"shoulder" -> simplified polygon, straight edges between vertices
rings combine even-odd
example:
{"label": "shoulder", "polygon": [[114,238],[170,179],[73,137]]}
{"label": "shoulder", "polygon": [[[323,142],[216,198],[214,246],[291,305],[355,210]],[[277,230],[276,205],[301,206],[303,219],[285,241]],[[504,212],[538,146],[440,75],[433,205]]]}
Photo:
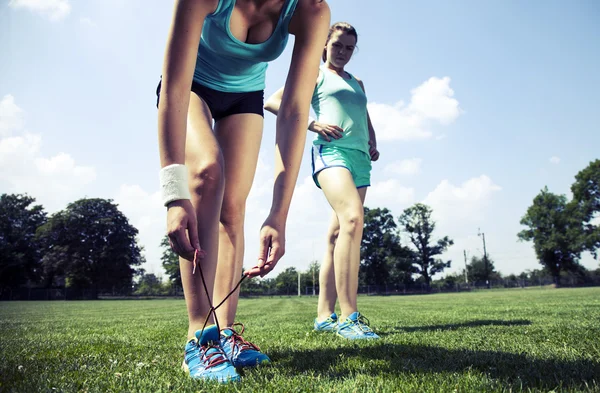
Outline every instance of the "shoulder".
{"label": "shoulder", "polygon": [[357,82],[359,84],[363,91],[365,91],[365,87],[363,81],[354,75],[352,74],[350,74]]}
{"label": "shoulder", "polygon": [[329,6],[325,0],[298,0],[298,2],[293,16],[290,22],[290,33],[295,35],[304,31],[309,31],[313,29],[315,24],[325,23],[329,28],[330,16],[330,10]]}
{"label": "shoulder", "polygon": [[324,80],[325,76],[323,69],[320,66],[317,79],[316,86],[317,87],[321,86]]}
{"label": "shoulder", "polygon": [[316,18],[331,14],[328,4],[325,0],[298,0],[296,8],[296,13],[302,14],[309,17]]}
{"label": "shoulder", "polygon": [[199,14],[205,15],[209,15],[214,13],[218,11],[221,7],[221,3],[223,3],[223,0],[176,0],[176,9],[183,11],[186,15],[190,15],[191,17],[195,17]]}

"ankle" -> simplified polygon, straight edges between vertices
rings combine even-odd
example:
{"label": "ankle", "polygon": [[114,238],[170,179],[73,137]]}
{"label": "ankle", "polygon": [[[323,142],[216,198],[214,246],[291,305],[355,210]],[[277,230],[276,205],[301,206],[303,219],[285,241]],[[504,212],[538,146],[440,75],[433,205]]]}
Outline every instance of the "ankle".
{"label": "ankle", "polygon": [[334,312],[323,312],[317,314],[317,321],[319,322],[323,322],[330,318],[333,313],[334,315]]}

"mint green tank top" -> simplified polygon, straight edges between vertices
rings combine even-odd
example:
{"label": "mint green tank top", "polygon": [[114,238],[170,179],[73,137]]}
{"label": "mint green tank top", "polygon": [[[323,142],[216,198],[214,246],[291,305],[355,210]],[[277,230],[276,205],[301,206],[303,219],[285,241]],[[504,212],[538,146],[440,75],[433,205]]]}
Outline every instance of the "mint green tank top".
{"label": "mint green tank top", "polygon": [[317,134],[313,141],[313,145],[321,145],[341,147],[363,151],[369,154],[369,137],[367,115],[367,97],[356,79],[348,73],[351,79],[345,79],[321,66],[321,75],[313,94],[311,105],[317,116],[317,122],[336,125],[344,130],[340,139],[333,139],[329,142]]}
{"label": "mint green tank top", "polygon": [[298,0],[285,0],[278,22],[272,34],[267,41],[257,44],[250,44],[240,41],[233,36],[230,30],[230,23],[231,15],[235,5],[235,0],[220,0],[214,13],[207,16],[204,22],[197,58],[193,81],[212,89],[225,92],[247,92],[264,90],[267,63],[279,57],[285,48],[289,35],[289,24],[295,10]]}

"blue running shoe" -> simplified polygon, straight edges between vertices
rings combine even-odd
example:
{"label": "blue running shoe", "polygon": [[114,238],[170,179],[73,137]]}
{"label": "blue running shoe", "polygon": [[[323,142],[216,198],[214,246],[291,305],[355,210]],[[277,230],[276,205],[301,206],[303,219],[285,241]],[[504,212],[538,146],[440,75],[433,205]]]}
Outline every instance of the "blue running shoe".
{"label": "blue running shoe", "polygon": [[347,339],[379,339],[380,337],[376,334],[373,331],[369,326],[369,322],[367,318],[362,315],[359,312],[355,312],[349,316],[343,323],[339,323],[337,329],[336,334]]}
{"label": "blue running shoe", "polygon": [[337,331],[338,325],[338,317],[336,313],[332,313],[326,320],[322,322],[318,322],[317,318],[315,318],[314,323],[314,331],[324,332],[328,332]]}
{"label": "blue running shoe", "polygon": [[240,376],[226,356],[220,344],[219,337],[219,332],[216,325],[205,327],[203,331],[199,330],[195,333],[196,338],[189,340],[185,347],[185,354],[183,366],[184,370],[189,373],[190,377],[198,379],[217,381],[221,383],[240,381]]}
{"label": "blue running shoe", "polygon": [[[235,367],[252,367],[270,363],[270,358],[265,354],[260,351],[259,347],[245,340],[242,336],[245,328],[243,324],[239,323],[235,323],[232,327],[221,329],[221,344],[227,357]],[[234,328],[236,326],[241,326],[241,331],[237,332]]]}

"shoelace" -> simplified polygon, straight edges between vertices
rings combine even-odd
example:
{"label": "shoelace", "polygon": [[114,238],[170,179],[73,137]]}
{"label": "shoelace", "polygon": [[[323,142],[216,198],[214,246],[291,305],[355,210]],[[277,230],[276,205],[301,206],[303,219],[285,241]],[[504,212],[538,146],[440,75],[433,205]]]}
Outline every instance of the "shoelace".
{"label": "shoelace", "polygon": [[[211,342],[205,345],[201,346],[200,359],[205,365],[205,369],[207,369],[218,365],[227,362],[228,360],[222,349]],[[209,352],[210,349],[214,349],[215,351]]]}
{"label": "shoelace", "polygon": [[[216,309],[222,305],[238,288],[247,276],[248,275],[244,275],[233,289],[218,305],[214,306],[205,282],[201,265],[198,264],[198,250],[195,250],[194,254],[192,274],[195,274],[196,268],[198,265],[203,285],[210,307],[210,308],[201,330],[203,332],[209,320],[211,314],[214,314],[215,323],[219,332],[221,331],[216,313]],[[228,360],[221,347],[212,342],[203,345],[199,345],[201,349],[200,358],[201,361],[206,364],[205,368],[207,369],[218,365],[227,362]],[[253,344],[248,343],[240,337],[239,338],[248,344],[253,345]],[[210,348],[215,350],[209,353]],[[236,334],[235,330],[231,330]]]}
{"label": "shoelace", "polygon": [[236,285],[228,294],[218,305],[214,306],[213,305],[208,289],[207,289],[201,265],[202,264],[198,265],[197,260],[198,254],[198,250],[195,250],[194,254],[193,265],[193,269],[192,274],[195,274],[196,266],[199,266],[199,269],[204,289],[210,306],[210,308],[201,330],[203,331],[207,324],[209,320],[211,314],[213,314],[217,328],[220,332],[220,329],[216,313],[216,309],[222,305],[239,287],[243,281],[247,276],[245,273]]}
{"label": "shoelace", "polygon": [[[240,352],[244,350],[250,349],[260,351],[260,348],[256,345],[247,341],[242,337],[245,327],[242,323],[234,323],[231,327],[227,328],[233,333],[226,339],[232,340],[234,346],[234,350],[237,348]],[[239,332],[234,329],[234,326],[241,326],[241,331]]]}
{"label": "shoelace", "polygon": [[[215,323],[219,332],[221,331],[216,313],[216,309],[222,305],[239,287],[247,276],[245,273],[233,289],[229,293],[218,305],[214,306],[213,305],[208,289],[207,289],[201,266],[197,264],[198,250],[195,250],[193,262],[193,267],[192,274],[195,274],[196,267],[199,266],[199,269],[203,285],[210,307],[209,312],[205,320],[202,329],[202,333],[206,326],[210,317],[211,313],[214,315]],[[239,333],[233,329],[231,329],[233,333],[232,336],[235,336],[234,343],[241,341],[240,348],[251,348],[260,351],[259,347],[245,340],[241,336],[245,328],[241,323],[237,323],[232,326],[242,325],[242,331]]]}
{"label": "shoelace", "polygon": [[371,325],[369,321],[366,317],[361,314],[359,314],[359,316],[356,322],[356,324],[360,329],[362,331],[366,333],[371,333],[373,332],[369,325]]}

